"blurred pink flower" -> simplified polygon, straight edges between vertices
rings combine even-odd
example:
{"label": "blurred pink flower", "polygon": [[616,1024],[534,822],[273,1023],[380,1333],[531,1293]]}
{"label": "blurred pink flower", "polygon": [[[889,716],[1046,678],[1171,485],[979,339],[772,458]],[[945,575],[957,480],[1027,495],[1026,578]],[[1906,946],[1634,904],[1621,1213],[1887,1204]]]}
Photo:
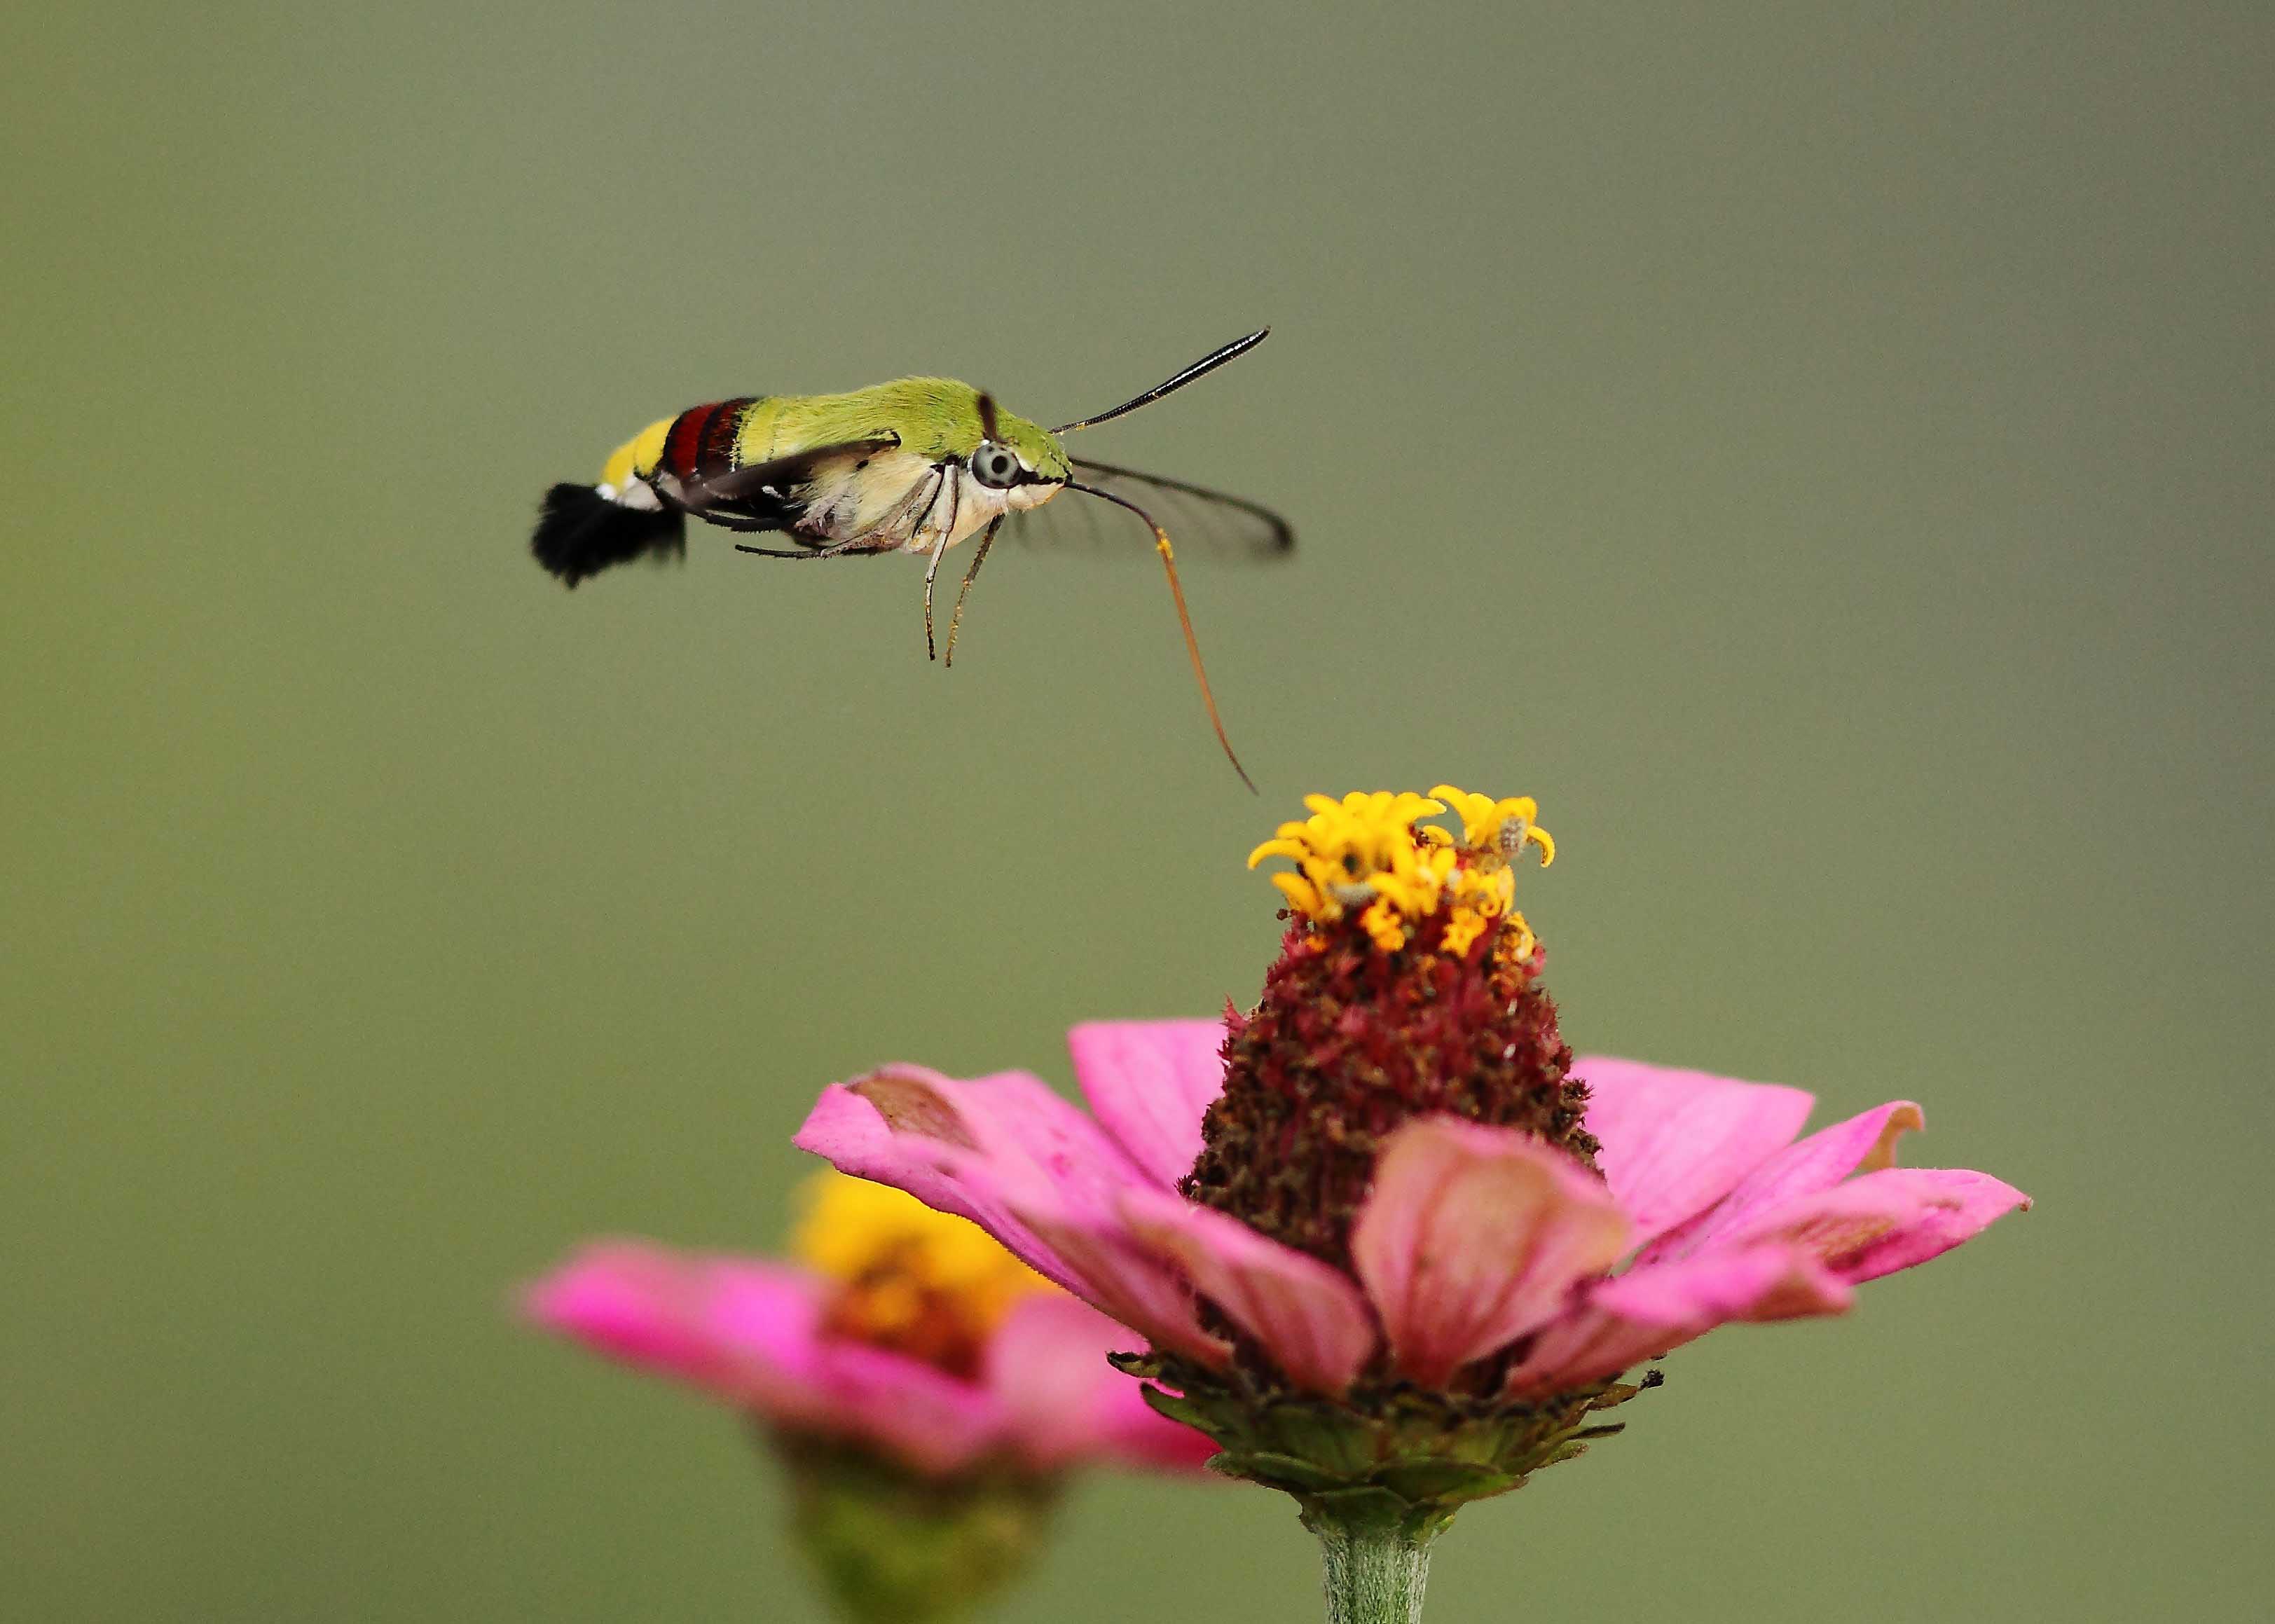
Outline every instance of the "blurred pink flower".
{"label": "blurred pink flower", "polygon": [[1255,1342],[1295,1387],[1340,1396],[1377,1361],[1417,1386],[1442,1389],[1462,1366],[1506,1353],[1501,1396],[1519,1401],[1585,1387],[1724,1325],[1844,1312],[1857,1284],[1932,1259],[2029,1201],[2011,1186],[1979,1172],[1895,1167],[1896,1139],[1924,1123],[1917,1106],[1894,1101],[1796,1141],[1813,1099],[1805,1091],[1600,1057],[1576,1061],[1601,1176],[1527,1133],[1442,1115],[1416,1115],[1387,1136],[1349,1233],[1348,1273],[1176,1191],[1203,1152],[1202,1116],[1222,1086],[1226,1027],[1213,1021],[1085,1024],[1069,1039],[1087,1115],[1024,1072],[959,1081],[913,1066],[893,1066],[823,1093],[796,1141],[846,1172],[901,1188],[938,1210],[971,1218],[1033,1268],[1169,1352],[1220,1370],[1231,1360],[1225,1321]]}
{"label": "blurred pink flower", "polygon": [[[536,1322],[629,1364],[683,1380],[787,1432],[865,1446],[918,1473],[936,1478],[998,1466],[1042,1475],[1090,1461],[1195,1469],[1213,1452],[1208,1439],[1149,1409],[1139,1383],[1108,1366],[1107,1356],[1133,1340],[1107,1317],[1038,1280],[963,1223],[908,1205],[922,1224],[896,1213],[879,1220],[858,1199],[821,1212],[819,1237],[800,1250],[839,1253],[844,1266],[811,1268],[760,1259],[684,1253],[640,1241],[593,1243],[523,1293],[524,1310]],[[936,1227],[951,1225],[964,1236],[940,1236]]]}

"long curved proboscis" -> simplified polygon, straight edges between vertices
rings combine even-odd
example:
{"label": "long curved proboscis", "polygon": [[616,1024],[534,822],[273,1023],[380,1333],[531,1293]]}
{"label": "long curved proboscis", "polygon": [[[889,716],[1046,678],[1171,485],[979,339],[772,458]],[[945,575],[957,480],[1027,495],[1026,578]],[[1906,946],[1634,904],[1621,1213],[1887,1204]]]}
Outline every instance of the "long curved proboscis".
{"label": "long curved proboscis", "polygon": [[[1153,531],[1172,594],[1183,637],[1209,720],[1225,755],[1252,795],[1259,793],[1231,746],[1214,700],[1174,560],[1174,552],[1168,533],[1141,506],[1109,492],[1069,480],[1064,488],[1088,495],[1124,508],[1140,518]],[[1201,370],[1224,358],[1221,355],[1198,370]],[[1243,344],[1260,340],[1260,332]]]}
{"label": "long curved proboscis", "polygon": [[1196,362],[1163,382],[1106,412],[1061,426],[1049,432],[1054,434],[1062,434],[1111,421],[1160,399],[1251,350],[1267,337],[1271,329],[1267,326],[1243,336]]}

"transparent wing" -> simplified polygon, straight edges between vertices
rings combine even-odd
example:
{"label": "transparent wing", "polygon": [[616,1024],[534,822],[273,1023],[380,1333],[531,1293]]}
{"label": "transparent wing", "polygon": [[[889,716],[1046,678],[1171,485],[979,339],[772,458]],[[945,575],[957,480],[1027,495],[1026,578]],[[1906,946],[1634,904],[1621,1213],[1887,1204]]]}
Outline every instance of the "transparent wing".
{"label": "transparent wing", "polygon": [[[1291,527],[1280,514],[1243,498],[1175,480],[1084,459],[1074,460],[1075,480],[1145,509],[1169,534],[1180,562],[1268,563],[1290,557],[1296,543]],[[1042,507],[1012,514],[1005,533],[1024,545],[1047,549],[1146,558],[1152,552],[1152,540],[1134,514],[1076,489],[1067,489]]]}

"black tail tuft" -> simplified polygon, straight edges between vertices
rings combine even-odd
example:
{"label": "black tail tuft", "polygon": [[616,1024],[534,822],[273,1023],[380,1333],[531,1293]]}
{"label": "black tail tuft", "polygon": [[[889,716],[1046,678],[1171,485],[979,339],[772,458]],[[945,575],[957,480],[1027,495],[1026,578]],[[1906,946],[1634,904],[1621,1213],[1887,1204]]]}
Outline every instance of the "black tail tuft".
{"label": "black tail tuft", "polygon": [[592,487],[562,482],[552,487],[544,499],[531,545],[532,554],[546,570],[572,589],[581,580],[616,565],[643,556],[676,559],[684,555],[684,517],[676,510],[650,510],[630,508],[603,497]]}

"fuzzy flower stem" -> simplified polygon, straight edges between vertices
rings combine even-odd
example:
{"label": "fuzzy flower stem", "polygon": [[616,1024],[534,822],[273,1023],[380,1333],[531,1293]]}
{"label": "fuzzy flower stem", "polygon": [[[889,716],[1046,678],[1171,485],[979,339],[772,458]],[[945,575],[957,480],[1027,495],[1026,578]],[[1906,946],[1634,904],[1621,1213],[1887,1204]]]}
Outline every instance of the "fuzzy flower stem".
{"label": "fuzzy flower stem", "polygon": [[1417,1530],[1411,1518],[1321,1511],[1315,1505],[1304,1519],[1322,1542],[1326,1624],[1420,1624],[1434,1526]]}

